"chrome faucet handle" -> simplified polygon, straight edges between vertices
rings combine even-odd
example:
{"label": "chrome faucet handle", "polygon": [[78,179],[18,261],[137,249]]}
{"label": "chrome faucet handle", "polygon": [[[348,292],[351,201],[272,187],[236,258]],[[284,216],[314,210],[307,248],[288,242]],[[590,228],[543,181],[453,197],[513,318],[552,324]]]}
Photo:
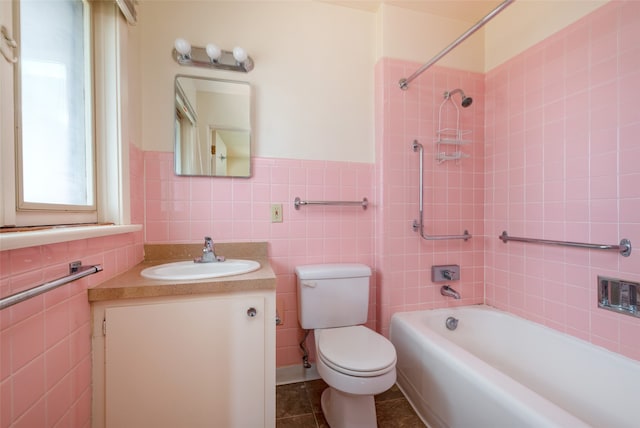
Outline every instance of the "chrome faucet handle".
{"label": "chrome faucet handle", "polygon": [[214,252],[213,251],[213,241],[211,237],[206,236],[204,239],[204,245],[203,252],[208,251]]}
{"label": "chrome faucet handle", "polygon": [[219,261],[224,261],[224,257],[217,257],[214,250],[214,245],[213,241],[211,237],[205,237],[204,245],[202,251],[202,256],[194,260],[194,262],[199,263],[209,263]]}
{"label": "chrome faucet handle", "polygon": [[449,280],[453,280],[453,275],[452,271],[445,269],[446,270],[442,270],[442,275],[445,279]]}

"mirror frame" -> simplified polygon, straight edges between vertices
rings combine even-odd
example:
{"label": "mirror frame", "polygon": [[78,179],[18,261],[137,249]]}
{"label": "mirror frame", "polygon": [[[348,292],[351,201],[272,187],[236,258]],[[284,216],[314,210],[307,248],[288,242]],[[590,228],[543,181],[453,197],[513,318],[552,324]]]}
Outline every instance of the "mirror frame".
{"label": "mirror frame", "polygon": [[[252,128],[253,124],[252,93],[252,88],[249,82],[180,74],[176,74],[174,81],[174,98],[173,107],[174,129],[174,173],[179,176],[231,177],[240,178],[250,178],[252,174],[252,153],[253,147]],[[189,97],[181,83],[182,78],[205,82],[222,87],[221,94],[230,94],[237,93],[243,97],[242,102],[237,104],[242,110],[238,115],[234,114],[219,120],[214,117],[201,119],[197,108]],[[185,165],[183,159],[184,152],[189,150],[189,146],[200,145],[199,155],[194,155],[194,161],[201,160],[200,171],[196,168],[191,171],[185,171]],[[242,141],[242,145],[239,156],[229,155],[223,138],[231,139],[230,149],[234,152],[233,147],[239,144],[233,142],[241,133],[246,133],[246,141]],[[208,166],[213,173],[207,173],[202,166],[202,156],[206,156],[211,152],[208,162],[214,162]],[[191,141],[187,142],[180,135],[186,132],[193,134]],[[223,148],[216,153],[217,144],[212,142],[215,137]],[[203,131],[207,141],[200,142],[201,138],[197,134],[203,135]],[[190,127],[183,130],[180,123],[187,123]],[[224,169],[223,174],[216,174],[215,170]],[[231,175],[226,171],[231,164]],[[233,111],[233,104],[228,111]],[[215,89],[211,93],[218,93]],[[246,109],[242,104],[246,102]],[[238,92],[233,88],[239,88]]]}

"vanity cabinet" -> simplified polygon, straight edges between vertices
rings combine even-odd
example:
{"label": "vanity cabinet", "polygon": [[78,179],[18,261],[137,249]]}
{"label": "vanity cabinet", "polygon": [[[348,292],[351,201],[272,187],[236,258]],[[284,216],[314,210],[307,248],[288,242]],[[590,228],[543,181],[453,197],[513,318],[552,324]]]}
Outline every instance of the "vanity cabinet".
{"label": "vanity cabinet", "polygon": [[94,389],[94,428],[231,427],[274,427],[275,421],[275,291],[247,291],[191,296],[163,297],[107,301],[93,303]]}

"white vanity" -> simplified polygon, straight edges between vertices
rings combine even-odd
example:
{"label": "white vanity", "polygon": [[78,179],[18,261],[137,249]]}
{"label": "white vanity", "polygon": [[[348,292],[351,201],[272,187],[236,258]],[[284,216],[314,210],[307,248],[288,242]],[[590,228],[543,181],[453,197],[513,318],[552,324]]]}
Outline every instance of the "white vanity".
{"label": "white vanity", "polygon": [[127,272],[88,291],[92,305],[93,385],[93,428],[198,427],[274,427],[275,420],[275,276],[267,260],[266,243],[241,244],[217,244],[218,252],[232,257],[260,261],[261,268],[249,273],[206,280],[180,282],[148,279],[139,275],[141,270],[155,264],[197,256],[203,247],[195,245],[152,246],[145,249],[148,261]]}

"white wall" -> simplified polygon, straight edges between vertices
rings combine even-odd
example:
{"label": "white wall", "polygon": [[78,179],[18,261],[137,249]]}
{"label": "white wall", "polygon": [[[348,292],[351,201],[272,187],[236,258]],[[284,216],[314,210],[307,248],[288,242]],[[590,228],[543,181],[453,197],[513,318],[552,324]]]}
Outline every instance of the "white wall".
{"label": "white wall", "polygon": [[[186,1],[158,1],[142,0],[139,9],[139,24],[141,35],[142,138],[144,150],[173,151],[173,84],[176,73],[250,81],[254,94],[254,154],[261,157],[354,161],[372,163],[374,159],[373,122],[373,82],[375,18],[374,13],[305,0],[276,2]],[[247,74],[179,66],[171,57],[174,39],[181,36],[196,46],[203,46],[212,41],[228,51],[238,44],[245,48],[255,61],[255,69]]]}
{"label": "white wall", "polygon": [[[387,57],[425,63],[472,26],[469,22],[454,20],[383,4],[376,13],[308,0],[284,1],[235,1],[141,0],[139,8],[139,31],[141,82],[141,145],[144,150],[173,151],[173,84],[176,73],[247,81],[252,84],[254,121],[253,149],[255,156],[281,158],[374,162],[373,66],[380,57]],[[517,0],[483,28],[439,61],[438,65],[477,72],[487,71],[602,5],[606,0],[559,1],[555,0]],[[248,51],[256,63],[255,69],[246,74],[178,66],[170,55],[176,37],[186,38],[197,47],[212,41],[227,50],[239,44]]]}
{"label": "white wall", "polygon": [[577,1],[543,0],[517,0],[505,9],[489,23],[485,27],[485,71],[489,71],[519,53],[574,22],[608,2],[610,0],[583,0]]}
{"label": "white wall", "polygon": [[[611,0],[517,0],[439,61],[437,65],[476,72],[485,72],[490,70],[598,8]],[[402,8],[383,3],[378,11],[377,58],[388,57],[425,63],[445,48],[471,27],[474,23],[458,20],[454,20]]]}
{"label": "white wall", "polygon": [[[425,63],[444,49],[470,28],[474,24],[464,21],[450,19],[398,7],[383,3],[378,10],[377,58],[387,57]],[[475,72],[484,72],[484,37],[482,28],[467,39],[439,61],[438,65]]]}

